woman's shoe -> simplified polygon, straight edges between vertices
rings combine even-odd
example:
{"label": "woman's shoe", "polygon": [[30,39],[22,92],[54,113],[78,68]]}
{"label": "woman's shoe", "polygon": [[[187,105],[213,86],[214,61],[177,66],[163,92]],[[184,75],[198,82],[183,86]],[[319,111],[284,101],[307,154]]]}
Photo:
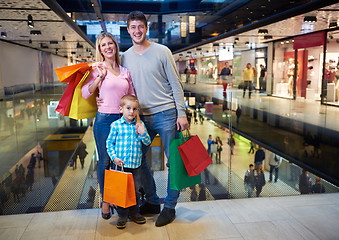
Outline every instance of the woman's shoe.
{"label": "woman's shoe", "polygon": [[[107,213],[102,212],[101,215],[102,213],[102,218],[106,220],[110,219],[111,217],[111,209],[112,211],[110,204],[109,207],[109,212]],[[107,204],[109,203],[103,202],[101,204],[101,209],[102,207],[102,206],[104,203]]]}

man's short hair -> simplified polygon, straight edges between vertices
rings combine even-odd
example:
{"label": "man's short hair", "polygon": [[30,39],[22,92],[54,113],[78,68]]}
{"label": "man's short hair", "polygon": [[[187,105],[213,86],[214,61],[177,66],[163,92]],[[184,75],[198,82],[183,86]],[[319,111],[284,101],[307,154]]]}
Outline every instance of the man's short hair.
{"label": "man's short hair", "polygon": [[130,12],[127,18],[127,27],[129,27],[129,25],[130,21],[137,20],[142,21],[145,25],[147,28],[147,21],[145,16],[143,12],[139,11],[133,11],[131,12]]}
{"label": "man's short hair", "polygon": [[139,108],[139,102],[136,96],[128,94],[129,95],[124,95],[120,100],[120,107],[123,107],[126,103],[128,101],[136,102]]}

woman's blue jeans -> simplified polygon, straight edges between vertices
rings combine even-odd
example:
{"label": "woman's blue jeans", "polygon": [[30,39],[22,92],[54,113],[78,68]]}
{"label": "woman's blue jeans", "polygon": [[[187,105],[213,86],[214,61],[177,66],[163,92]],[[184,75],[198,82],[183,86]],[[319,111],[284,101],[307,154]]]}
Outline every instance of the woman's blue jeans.
{"label": "woman's blue jeans", "polygon": [[[151,139],[152,141],[156,135],[159,134],[163,144],[166,156],[169,160],[169,145],[170,139],[178,138],[178,131],[176,130],[177,112],[175,108],[168,110],[151,115],[145,115],[141,117],[144,122]],[[146,156],[149,146],[143,146],[143,154],[142,163],[140,168],[141,172],[141,177],[142,185],[144,189],[146,197],[146,201],[152,204],[160,204],[160,200],[156,192],[156,187],[155,182],[149,167],[147,163]],[[170,189],[170,181],[169,174],[168,172],[167,195],[164,201],[164,207],[174,209],[177,203],[179,196],[180,191]],[[170,167],[168,162],[166,166]]]}
{"label": "woman's blue jeans", "polygon": [[110,131],[110,124],[120,118],[121,114],[110,114],[97,112],[95,120],[93,127],[93,131],[96,144],[96,148],[98,155],[99,160],[98,158],[97,176],[99,184],[101,194],[103,195],[104,179],[104,174],[105,170],[110,168],[111,160],[107,152],[106,143],[106,141]]}

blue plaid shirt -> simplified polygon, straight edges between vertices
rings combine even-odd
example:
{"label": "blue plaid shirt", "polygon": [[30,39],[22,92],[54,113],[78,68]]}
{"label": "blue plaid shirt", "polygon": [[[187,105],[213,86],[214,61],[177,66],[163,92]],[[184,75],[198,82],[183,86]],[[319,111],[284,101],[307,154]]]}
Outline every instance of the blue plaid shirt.
{"label": "blue plaid shirt", "polygon": [[119,158],[124,161],[124,167],[133,169],[137,168],[141,165],[142,155],[142,143],[145,145],[149,145],[151,142],[150,137],[148,134],[146,127],[145,128],[146,132],[142,135],[137,134],[136,129],[136,121],[129,123],[122,117],[111,124],[110,131],[109,135],[107,139],[106,144],[108,154],[112,160]]}

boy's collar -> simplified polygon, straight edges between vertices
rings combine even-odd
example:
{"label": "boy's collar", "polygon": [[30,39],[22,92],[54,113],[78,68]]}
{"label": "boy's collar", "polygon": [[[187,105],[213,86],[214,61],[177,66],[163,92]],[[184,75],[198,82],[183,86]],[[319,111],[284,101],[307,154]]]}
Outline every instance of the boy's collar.
{"label": "boy's collar", "polygon": [[124,116],[122,116],[123,121],[129,124],[134,123],[136,122],[136,118],[133,119],[133,121],[129,122],[126,120]]}

